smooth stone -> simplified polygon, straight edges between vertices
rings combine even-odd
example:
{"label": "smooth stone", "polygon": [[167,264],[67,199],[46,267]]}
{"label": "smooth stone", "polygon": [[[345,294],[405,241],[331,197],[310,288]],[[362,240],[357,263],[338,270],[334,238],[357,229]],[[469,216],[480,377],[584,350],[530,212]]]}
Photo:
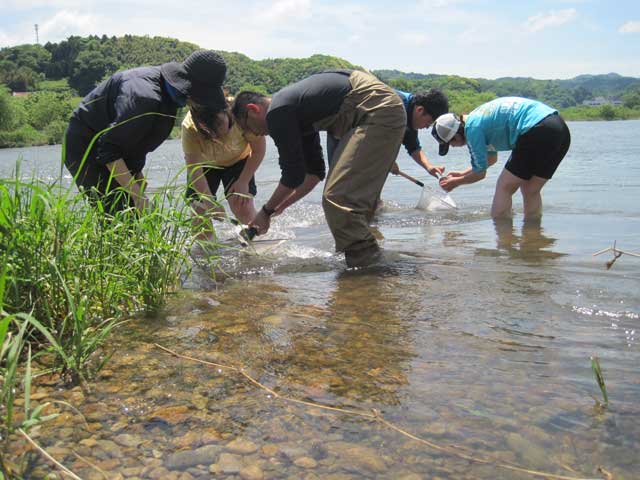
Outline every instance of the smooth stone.
{"label": "smooth stone", "polygon": [[257,445],[251,441],[240,438],[234,440],[225,446],[226,450],[232,453],[243,455],[248,455],[253,453],[257,451],[258,449]]}
{"label": "smooth stone", "polygon": [[350,471],[356,471],[365,470],[376,473],[380,473],[386,469],[386,464],[382,459],[379,452],[372,448],[345,442],[337,442],[326,445],[328,451],[333,455],[341,459],[342,467]]}
{"label": "smooth stone", "polygon": [[176,425],[184,422],[189,419],[189,407],[182,405],[174,406],[161,408],[156,410],[147,417],[152,420],[158,419],[163,421],[171,425]]}
{"label": "smooth stone", "polygon": [[286,457],[286,458],[292,462],[297,458],[307,456],[308,454],[307,450],[301,447],[293,445],[285,445],[280,447],[280,453]]}
{"label": "smooth stone", "polygon": [[108,440],[97,440],[97,446],[101,449],[108,455],[113,458],[121,458],[123,455],[122,450],[115,442]]}
{"label": "smooth stone", "polygon": [[277,455],[279,451],[279,447],[273,444],[267,444],[262,446],[261,450],[262,454],[268,457],[272,457]]}
{"label": "smooth stone", "polygon": [[180,469],[181,470],[198,465],[210,465],[215,463],[216,458],[220,452],[221,447],[216,445],[209,445],[193,450],[180,451],[169,455],[165,463],[166,467],[172,470]]}
{"label": "smooth stone", "polygon": [[251,465],[240,470],[239,475],[244,480],[264,480],[264,474],[262,470],[256,465]]}
{"label": "smooth stone", "polygon": [[94,447],[96,444],[97,446],[97,441],[95,438],[91,437],[90,438],[84,439],[79,442],[79,444],[88,447]]}
{"label": "smooth stone", "polygon": [[229,474],[238,474],[243,467],[242,463],[242,459],[240,456],[228,453],[221,453],[218,461],[218,465],[220,466],[222,473]]}
{"label": "smooth stone", "polygon": [[308,457],[300,457],[294,461],[294,464],[299,467],[309,469],[316,468],[318,464],[317,461],[312,458]]}
{"label": "smooth stone", "polygon": [[156,480],[162,479],[165,480],[168,478],[169,471],[166,468],[162,467],[157,467],[148,473],[149,478]]}
{"label": "smooth stone", "polygon": [[114,437],[114,441],[118,444],[125,447],[135,448],[140,445],[144,441],[142,439],[136,436],[129,434],[121,434]]}

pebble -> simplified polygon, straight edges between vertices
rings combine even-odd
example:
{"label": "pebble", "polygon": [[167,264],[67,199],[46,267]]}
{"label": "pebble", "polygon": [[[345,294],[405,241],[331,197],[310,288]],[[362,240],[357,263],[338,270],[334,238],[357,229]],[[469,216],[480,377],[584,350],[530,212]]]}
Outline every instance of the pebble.
{"label": "pebble", "polygon": [[227,474],[235,474],[239,473],[242,468],[242,458],[236,455],[228,453],[221,453],[219,459],[218,464],[222,473]]}
{"label": "pebble", "polygon": [[240,470],[239,474],[242,480],[264,480],[264,474],[262,470],[256,465],[251,465]]}
{"label": "pebble", "polygon": [[310,457],[300,457],[294,461],[294,464],[299,467],[303,468],[308,469],[316,468],[318,464],[317,461]]}
{"label": "pebble", "polygon": [[209,445],[193,450],[187,450],[173,453],[169,455],[165,463],[166,467],[172,470],[181,470],[198,465],[210,465],[214,463],[221,449],[221,447],[217,445]]}
{"label": "pebble", "polygon": [[277,455],[279,451],[279,447],[273,444],[267,444],[262,446],[261,451],[264,456],[269,457],[273,457]]}
{"label": "pebble", "polygon": [[240,438],[238,438],[226,445],[225,449],[232,453],[243,455],[248,455],[253,453],[257,451],[258,449],[257,445],[251,441]]}
{"label": "pebble", "polygon": [[121,434],[114,437],[114,441],[118,444],[125,447],[135,448],[139,446],[143,441],[142,439],[136,436],[128,434]]}

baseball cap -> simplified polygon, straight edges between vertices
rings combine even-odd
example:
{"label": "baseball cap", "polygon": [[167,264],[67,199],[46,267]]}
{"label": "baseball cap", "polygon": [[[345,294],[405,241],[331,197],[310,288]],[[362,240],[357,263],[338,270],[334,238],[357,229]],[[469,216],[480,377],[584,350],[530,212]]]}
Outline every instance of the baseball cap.
{"label": "baseball cap", "polygon": [[457,133],[461,124],[460,120],[454,113],[447,113],[438,117],[435,122],[432,129],[432,135],[439,144],[439,155],[443,156],[447,154],[449,149],[449,143]]}

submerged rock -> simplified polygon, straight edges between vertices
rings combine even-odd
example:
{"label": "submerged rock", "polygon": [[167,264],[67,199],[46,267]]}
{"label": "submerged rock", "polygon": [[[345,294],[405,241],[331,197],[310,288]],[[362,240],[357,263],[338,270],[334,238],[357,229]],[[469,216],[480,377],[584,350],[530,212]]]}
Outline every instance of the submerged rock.
{"label": "submerged rock", "polygon": [[216,462],[216,460],[221,450],[221,447],[217,445],[208,445],[197,449],[178,452],[169,455],[165,463],[166,467],[171,470],[181,469],[181,470],[198,465],[210,465]]}
{"label": "submerged rock", "polygon": [[345,442],[337,442],[326,445],[328,452],[332,455],[337,457],[340,461],[340,467],[349,471],[357,471],[366,470],[375,473],[379,473],[385,470],[386,464],[380,456],[379,452],[373,448]]}
{"label": "submerged rock", "polygon": [[239,474],[242,480],[264,480],[264,474],[262,470],[259,466],[255,465],[251,465],[240,470]]}

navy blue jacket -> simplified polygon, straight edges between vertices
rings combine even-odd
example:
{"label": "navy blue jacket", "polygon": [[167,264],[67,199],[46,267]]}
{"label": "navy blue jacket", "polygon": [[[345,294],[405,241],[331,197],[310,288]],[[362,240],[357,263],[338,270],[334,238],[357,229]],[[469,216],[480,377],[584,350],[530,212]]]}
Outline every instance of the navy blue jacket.
{"label": "navy blue jacket", "polygon": [[[169,135],[174,125],[177,105],[168,92],[159,66],[137,68],[116,73],[98,86],[85,97],[72,115],[72,121],[76,120],[94,134],[108,127],[117,126],[101,135],[94,146],[95,154],[90,156],[89,160],[103,166],[122,157],[131,172],[139,172],[144,167],[147,153],[156,149]],[[138,118],[130,120],[141,114],[148,114]]]}

